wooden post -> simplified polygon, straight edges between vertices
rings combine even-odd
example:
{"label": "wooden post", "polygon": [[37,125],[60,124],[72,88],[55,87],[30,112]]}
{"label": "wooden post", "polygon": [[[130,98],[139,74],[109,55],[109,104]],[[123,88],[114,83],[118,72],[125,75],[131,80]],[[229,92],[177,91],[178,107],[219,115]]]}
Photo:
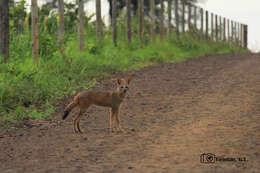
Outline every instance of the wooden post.
{"label": "wooden post", "polygon": [[216,36],[216,41],[218,41],[218,17],[219,16],[215,15],[215,31],[216,35],[215,38]]}
{"label": "wooden post", "polygon": [[84,15],[84,4],[83,0],[78,0],[79,6],[78,14],[79,18],[78,31],[79,47],[79,48],[81,52],[84,48],[84,17],[83,19]]}
{"label": "wooden post", "polygon": [[211,39],[214,40],[214,15],[215,14],[211,13]]}
{"label": "wooden post", "polygon": [[240,35],[241,41],[240,39],[241,43],[240,44],[243,49],[243,24],[240,24],[240,29],[241,27],[240,31]]}
{"label": "wooden post", "polygon": [[223,26],[223,40],[226,41],[226,18],[224,16],[224,20],[223,23],[224,21]]}
{"label": "wooden post", "polygon": [[237,44],[237,22],[235,20],[234,25],[234,36],[235,42],[233,43]]}
{"label": "wooden post", "polygon": [[59,16],[59,25],[58,23],[59,27],[58,36],[58,40],[61,45],[63,44],[63,40],[64,28],[64,1],[62,0],[58,0],[58,4]]}
{"label": "wooden post", "polygon": [[152,40],[155,41],[155,36],[156,38],[155,31],[155,1],[154,0],[150,0],[150,10],[151,24],[151,32]]}
{"label": "wooden post", "polygon": [[101,14],[101,0],[96,0],[96,35],[98,39],[101,39],[103,36],[102,19]]}
{"label": "wooden post", "polygon": [[112,20],[113,36],[113,40],[114,46],[117,46],[117,0],[112,0]]}
{"label": "wooden post", "polygon": [[179,11],[178,4],[178,0],[175,0],[175,12],[176,26],[176,34],[179,39],[179,18],[178,9]]}
{"label": "wooden post", "polygon": [[208,11],[206,9],[206,39],[210,38],[209,37],[208,24],[209,26],[208,21],[209,23],[208,18]]}
{"label": "wooden post", "polygon": [[144,9],[143,4],[144,6],[144,2],[143,0],[139,0],[138,3],[138,15],[139,23],[138,21],[139,25],[139,29],[138,33],[139,35],[139,39],[142,45],[143,41],[144,25]]}
{"label": "wooden post", "polygon": [[227,22],[229,23],[227,23],[228,25],[227,29],[228,31],[228,40],[229,44],[231,40],[230,37],[230,21],[229,18]]}
{"label": "wooden post", "polygon": [[132,33],[131,28],[131,0],[127,0],[126,3],[127,12],[126,13],[127,17],[126,15],[126,27],[127,39],[130,44],[131,40],[131,31]]}
{"label": "wooden post", "polygon": [[232,19],[231,21],[231,41],[233,44],[234,40],[234,27]]}
{"label": "wooden post", "polygon": [[185,30],[185,0],[182,0],[182,31],[184,34]]}
{"label": "wooden post", "polygon": [[203,38],[203,32],[204,28],[203,30],[204,25],[204,21],[203,8],[200,9],[201,23],[201,29],[200,27],[201,31],[201,35]]}
{"label": "wooden post", "polygon": [[194,6],[194,28],[197,32],[197,8],[198,7]]}
{"label": "wooden post", "polygon": [[238,21],[237,24],[237,45],[240,46],[240,26]]}
{"label": "wooden post", "polygon": [[188,27],[190,32],[192,28],[191,25],[191,5],[192,4],[188,3]]}
{"label": "wooden post", "polygon": [[162,0],[160,0],[160,39],[163,40],[164,34],[164,1]]}
{"label": "wooden post", "polygon": [[238,37],[238,41],[237,45],[240,46],[240,26],[239,22],[237,22],[238,30],[238,34],[237,32]]}
{"label": "wooden post", "polygon": [[33,40],[32,47],[32,51],[34,56],[34,60],[37,61],[38,61],[39,44],[38,35],[39,34],[38,31],[38,9],[37,0],[33,0],[31,1],[32,7],[32,36]]}
{"label": "wooden post", "polygon": [[222,18],[223,17],[219,16],[219,40],[222,41]]}
{"label": "wooden post", "polygon": [[8,0],[2,0],[4,1],[0,2],[0,56],[3,56],[4,58],[4,60],[6,63],[9,59],[9,45],[10,41],[9,36],[9,7]]}
{"label": "wooden post", "polygon": [[168,7],[167,11],[168,17],[168,31],[167,29],[168,33],[168,36],[170,36],[172,28],[172,22],[171,24],[172,20],[172,0],[168,0]]}

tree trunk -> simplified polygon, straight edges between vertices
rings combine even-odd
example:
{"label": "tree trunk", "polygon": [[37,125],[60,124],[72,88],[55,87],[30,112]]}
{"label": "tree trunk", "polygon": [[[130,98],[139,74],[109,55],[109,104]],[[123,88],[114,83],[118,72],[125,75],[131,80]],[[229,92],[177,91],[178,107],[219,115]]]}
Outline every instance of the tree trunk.
{"label": "tree trunk", "polygon": [[197,8],[198,7],[194,6],[194,30],[197,31]]}
{"label": "tree trunk", "polygon": [[0,56],[3,56],[4,58],[4,60],[6,63],[9,59],[9,7],[8,0],[1,0],[0,5]]}
{"label": "tree trunk", "polygon": [[102,19],[101,18],[101,0],[96,0],[96,35],[98,39],[101,39],[103,36]]}
{"label": "tree trunk", "polygon": [[190,32],[192,30],[191,21],[191,5],[192,4],[188,3],[188,27]]}
{"label": "tree trunk", "polygon": [[155,28],[155,0],[150,0],[150,10],[151,24],[151,33],[152,39],[154,42],[156,37]]}
{"label": "tree trunk", "polygon": [[175,0],[175,12],[176,26],[176,34],[179,39],[179,16],[178,11],[179,9],[178,4],[178,0]]}
{"label": "tree trunk", "polygon": [[164,36],[164,1],[162,0],[160,0],[160,39],[163,40]]}
{"label": "tree trunk", "polygon": [[[172,10],[172,0],[168,0],[168,7],[167,11],[168,15],[168,35],[170,36],[172,28],[172,23],[171,25],[172,17],[172,12],[171,14]],[[177,21],[176,23],[176,30],[177,28]],[[175,20],[176,18],[176,13],[175,15]],[[175,9],[176,11],[176,6]]]}
{"label": "tree trunk", "polygon": [[131,40],[131,0],[127,0],[126,3],[127,12],[126,16],[127,14],[126,18],[127,16],[126,23],[126,27],[127,39],[130,44]]}
{"label": "tree trunk", "polygon": [[209,14],[207,10],[206,11],[206,39],[210,38],[209,37],[209,17],[208,19]]}
{"label": "tree trunk", "polygon": [[37,0],[33,0],[31,1],[32,7],[32,35],[33,41],[32,46],[32,50],[34,57],[35,61],[39,60],[38,59],[39,46],[38,33],[39,35],[38,30],[38,9]]}
{"label": "tree trunk", "polygon": [[216,41],[218,41],[218,17],[219,16],[215,15],[215,31],[216,37],[215,35],[216,39],[215,37]]}
{"label": "tree trunk", "polygon": [[82,0],[78,0],[79,5],[78,14],[79,19],[78,22],[79,20],[78,27],[78,31],[79,47],[80,51],[82,51],[84,48],[84,1]]}
{"label": "tree trunk", "polygon": [[144,2],[143,0],[139,0],[138,3],[138,17],[139,21],[138,19],[139,26],[138,35],[139,35],[139,39],[142,45],[143,40],[144,26]]}
{"label": "tree trunk", "polygon": [[224,21],[223,26],[223,40],[226,41],[226,18],[224,16],[224,20],[223,23]]}
{"label": "tree trunk", "polygon": [[58,0],[58,4],[59,16],[59,27],[58,36],[58,40],[61,45],[63,44],[63,40],[64,28],[64,0]]}
{"label": "tree trunk", "polygon": [[113,36],[113,40],[114,46],[117,46],[117,0],[112,0],[112,20]]}
{"label": "tree trunk", "polygon": [[211,13],[211,39],[214,40],[214,15],[215,14]]}
{"label": "tree trunk", "polygon": [[182,31],[184,34],[185,30],[185,2],[186,1],[182,0]]}

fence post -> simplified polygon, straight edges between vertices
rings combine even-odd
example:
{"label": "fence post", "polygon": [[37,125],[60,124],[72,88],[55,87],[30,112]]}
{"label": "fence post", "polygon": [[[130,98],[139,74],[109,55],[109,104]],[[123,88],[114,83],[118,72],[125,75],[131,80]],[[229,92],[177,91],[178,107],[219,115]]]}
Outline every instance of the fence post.
{"label": "fence post", "polygon": [[179,18],[178,9],[179,11],[178,4],[178,0],[175,0],[175,11],[176,25],[176,34],[179,39]]}
{"label": "fence post", "polygon": [[113,36],[113,40],[114,46],[117,46],[117,0],[112,0],[112,20]]}
{"label": "fence post", "polygon": [[185,0],[182,0],[182,31],[184,34],[185,30]]}
{"label": "fence post", "polygon": [[233,20],[231,20],[231,41],[233,44],[234,40],[234,27]]}
{"label": "fence post", "polygon": [[208,26],[209,28],[208,24],[209,26],[208,21],[209,23],[208,16],[208,11],[206,9],[206,39],[208,39],[209,35]]}
{"label": "fence post", "polygon": [[155,0],[150,0],[150,10],[151,24],[151,32],[152,40],[155,41],[155,36],[156,38],[155,31]]}
{"label": "fence post", "polygon": [[248,46],[248,25],[244,25],[244,48],[247,48]]}
{"label": "fence post", "polygon": [[240,42],[241,40],[240,44],[243,49],[243,24],[240,24],[240,29],[241,27],[240,31],[240,35],[241,39]]}
{"label": "fence post", "polygon": [[[168,31],[167,29],[168,33],[168,36],[172,35],[171,34],[172,26],[172,22],[171,24],[172,20],[172,12],[171,14],[172,10],[172,0],[168,0],[168,7],[167,11],[168,17]],[[175,4],[176,2],[176,0],[175,0]]]}
{"label": "fence post", "polygon": [[196,32],[197,30],[197,8],[198,7],[194,6],[194,28]]}
{"label": "fence post", "polygon": [[203,27],[204,23],[202,22],[204,22],[203,15],[203,8],[200,9],[201,21],[201,35],[203,38]]}
{"label": "fence post", "polygon": [[39,44],[38,35],[39,34],[38,31],[38,9],[37,0],[33,0],[31,1],[32,7],[32,35],[33,41],[32,45],[33,45],[32,51],[34,56],[34,60],[37,61],[38,61]]}
{"label": "fence post", "polygon": [[224,16],[224,19],[223,23],[224,21],[223,26],[223,38],[225,42],[226,40],[226,18]]}
{"label": "fence post", "polygon": [[101,39],[103,36],[102,19],[101,18],[101,2],[100,0],[96,0],[96,35],[98,39]]}
{"label": "fence post", "polygon": [[223,17],[219,16],[219,40],[222,41],[222,18]]}
{"label": "fence post", "polygon": [[214,15],[215,14],[211,13],[211,39],[214,40]]}
{"label": "fence post", "polygon": [[230,44],[230,20],[228,18],[227,22],[228,26],[227,25],[228,34],[228,38],[227,39]]}
{"label": "fence post", "polygon": [[1,0],[0,11],[0,56],[2,55],[4,57],[4,61],[7,62],[9,60],[10,54],[10,41],[9,34],[10,36],[9,25],[9,0],[3,0],[2,2]]}
{"label": "fence post", "polygon": [[188,3],[188,27],[190,32],[192,28],[191,27],[191,5],[192,4]]}
{"label": "fence post", "polygon": [[144,24],[144,16],[143,12],[144,14],[143,8],[144,10],[143,6],[144,2],[143,0],[139,0],[138,3],[138,15],[139,23],[138,21],[139,25],[139,29],[138,33],[139,35],[139,39],[141,43],[142,44],[143,44],[143,40]]}
{"label": "fence post", "polygon": [[160,39],[163,40],[164,34],[164,1],[162,0],[160,0]]}
{"label": "fence post", "polygon": [[239,43],[238,42],[237,39],[237,22],[235,20],[234,24],[235,28],[235,34],[234,32],[235,36],[235,44]]}
{"label": "fence post", "polygon": [[126,27],[127,39],[130,44],[131,40],[131,31],[132,33],[131,28],[131,0],[127,0],[126,2],[126,6],[127,10],[126,15],[127,19],[126,20]]}
{"label": "fence post", "polygon": [[63,40],[64,28],[64,1],[62,0],[58,0],[58,4],[59,16],[59,24],[58,22],[59,27],[58,36],[58,40],[61,45],[63,44]]}
{"label": "fence post", "polygon": [[214,37],[216,37],[216,41],[218,41],[218,17],[219,16],[215,15],[215,32],[216,36]]}

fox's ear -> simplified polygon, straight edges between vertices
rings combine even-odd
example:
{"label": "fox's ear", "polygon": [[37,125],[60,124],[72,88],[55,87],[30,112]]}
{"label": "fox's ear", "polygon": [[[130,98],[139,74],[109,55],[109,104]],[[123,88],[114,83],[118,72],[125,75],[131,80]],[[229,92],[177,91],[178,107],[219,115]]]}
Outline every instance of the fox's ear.
{"label": "fox's ear", "polygon": [[121,79],[119,78],[118,77],[117,82],[120,86],[121,83]]}
{"label": "fox's ear", "polygon": [[130,76],[127,80],[127,83],[130,84],[131,80]]}

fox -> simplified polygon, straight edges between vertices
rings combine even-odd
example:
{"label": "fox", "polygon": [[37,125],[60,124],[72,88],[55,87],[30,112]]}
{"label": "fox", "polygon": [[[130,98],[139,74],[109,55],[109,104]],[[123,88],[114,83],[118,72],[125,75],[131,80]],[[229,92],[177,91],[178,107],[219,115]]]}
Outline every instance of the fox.
{"label": "fox", "polygon": [[113,91],[107,92],[85,91],[80,93],[75,96],[73,101],[67,105],[64,111],[62,118],[64,120],[67,118],[72,109],[73,109],[77,107],[79,108],[79,112],[77,116],[75,118],[73,122],[74,123],[73,130],[74,128],[74,133],[82,133],[82,131],[80,128],[79,124],[80,120],[85,113],[88,108],[92,105],[107,107],[110,109],[110,132],[113,133],[114,131],[114,127],[115,121],[118,130],[123,133],[125,132],[122,128],[120,124],[119,113],[120,106],[124,99],[128,90],[129,90],[129,86],[131,81],[130,77],[126,78],[118,78],[116,79],[117,83],[117,88]]}

